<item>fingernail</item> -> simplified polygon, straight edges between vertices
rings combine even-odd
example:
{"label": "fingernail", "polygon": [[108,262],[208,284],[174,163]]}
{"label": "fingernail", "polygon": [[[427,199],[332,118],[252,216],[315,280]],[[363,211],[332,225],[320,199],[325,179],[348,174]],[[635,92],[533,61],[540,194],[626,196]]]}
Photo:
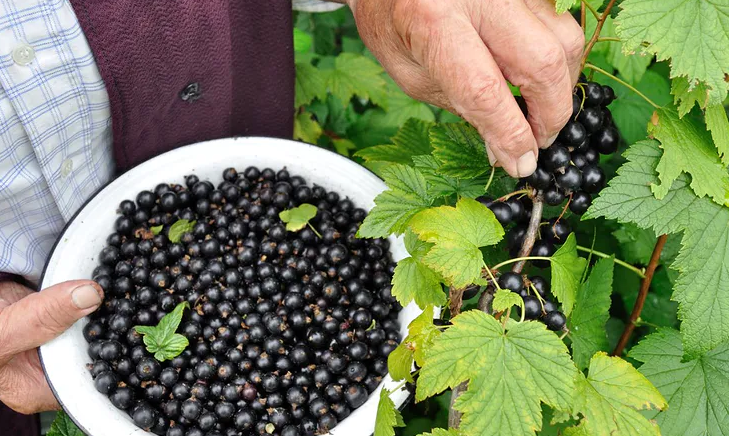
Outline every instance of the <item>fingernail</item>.
{"label": "fingernail", "polygon": [[72,301],[76,307],[83,310],[98,306],[101,302],[101,297],[98,291],[92,286],[88,285],[84,285],[77,288],[72,291]]}
{"label": "fingernail", "polygon": [[531,175],[536,169],[537,163],[534,152],[529,151],[521,156],[517,162],[517,172],[519,177],[525,177]]}
{"label": "fingernail", "polygon": [[547,139],[546,144],[544,148],[551,146],[556,140],[558,136],[558,134],[556,134],[551,137]]}
{"label": "fingernail", "polygon": [[486,149],[488,158],[491,166],[494,166],[495,162],[496,164],[496,159],[495,157],[489,148]]}

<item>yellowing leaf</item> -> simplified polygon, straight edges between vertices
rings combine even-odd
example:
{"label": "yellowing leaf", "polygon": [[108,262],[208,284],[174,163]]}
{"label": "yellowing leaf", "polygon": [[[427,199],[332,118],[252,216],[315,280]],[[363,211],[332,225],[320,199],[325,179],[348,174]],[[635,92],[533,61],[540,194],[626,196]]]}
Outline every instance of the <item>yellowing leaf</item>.
{"label": "yellowing leaf", "polygon": [[409,382],[413,382],[413,378],[411,374],[412,366],[414,361],[413,352],[408,346],[408,342],[403,342],[396,347],[389,355],[387,359],[388,365],[388,370],[390,375],[394,381],[406,380]]}
{"label": "yellowing leaf", "polygon": [[498,289],[495,294],[492,302],[492,306],[493,310],[499,312],[504,311],[516,305],[523,309],[524,305],[523,299],[520,295],[505,289]]}
{"label": "yellowing leaf", "polygon": [[576,390],[574,412],[585,416],[582,422],[588,435],[594,436],[661,436],[658,426],[641,415],[640,410],[654,408],[661,409],[667,406],[665,399],[651,383],[631,365],[618,357],[611,357],[600,351],[591,359],[587,379],[579,372],[575,385]]}
{"label": "yellowing leaf", "polygon": [[504,235],[503,229],[491,211],[479,202],[463,197],[454,207],[444,206],[424,210],[413,217],[410,223],[412,230],[423,240],[434,244],[423,259],[423,263],[441,274],[450,285],[460,288],[467,286],[479,277],[483,266],[483,256],[479,248],[498,243]]}
{"label": "yellowing leaf", "polygon": [[316,216],[317,211],[317,207],[308,203],[304,203],[297,207],[280,212],[279,217],[286,225],[286,230],[294,232],[303,229],[309,221]]}
{"label": "yellowing leaf", "polygon": [[729,190],[729,175],[721,163],[712,143],[711,137],[706,130],[687,117],[680,120],[675,110],[657,109],[657,115],[649,126],[649,132],[661,142],[664,153],[656,168],[660,182],[651,186],[655,196],[660,200],[666,196],[674,182],[683,171],[692,176],[690,186],[698,197],[708,196],[718,204],[722,204],[726,201]]}
{"label": "yellowing leaf", "polygon": [[562,303],[564,315],[569,315],[575,302],[575,297],[580,284],[580,279],[586,265],[587,260],[577,255],[577,247],[575,235],[571,233],[563,244],[555,253],[551,258],[552,283],[551,287],[553,295]]}
{"label": "yellowing leaf", "polygon": [[307,112],[302,112],[297,114],[294,120],[294,132],[293,137],[302,141],[313,144],[317,144],[318,139],[321,137],[323,130],[317,121],[313,119],[312,114]]}
{"label": "yellowing leaf", "polygon": [[463,433],[485,436],[531,436],[541,428],[542,420],[540,402],[561,410],[571,409],[574,381],[576,371],[563,342],[542,324],[537,322],[512,323],[507,331],[491,315],[478,311],[467,311],[453,318],[453,325],[437,338],[428,352],[420,373],[416,389],[416,400],[421,400],[468,380],[468,388],[455,403],[455,408],[463,413],[460,429]]}
{"label": "yellowing leaf", "polygon": [[407,306],[413,299],[419,307],[423,308],[429,305],[435,305],[440,306],[444,305],[446,301],[446,297],[439,278],[431,269],[419,261],[412,257],[408,257],[399,261],[395,269],[392,281],[392,294],[403,307]]}

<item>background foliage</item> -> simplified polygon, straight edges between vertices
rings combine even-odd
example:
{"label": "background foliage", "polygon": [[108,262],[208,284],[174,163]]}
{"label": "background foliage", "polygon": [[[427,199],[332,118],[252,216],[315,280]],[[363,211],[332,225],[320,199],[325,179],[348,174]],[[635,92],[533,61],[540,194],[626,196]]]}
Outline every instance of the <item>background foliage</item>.
{"label": "background foliage", "polygon": [[[410,326],[410,335],[389,361],[392,375],[410,381],[417,377],[416,399],[398,414],[385,393],[381,398],[376,436],[455,435],[448,427],[451,388],[468,379],[471,386],[453,406],[464,414],[460,431],[470,435],[729,435],[729,249],[729,211],[726,204],[729,187],[729,124],[725,110],[729,70],[729,3],[725,0],[591,0],[585,4],[585,35],[590,39],[608,2],[614,5],[587,60],[586,75],[613,88],[618,98],[610,107],[622,137],[621,152],[601,160],[611,182],[583,218],[565,215],[575,233],[551,259],[552,288],[568,318],[569,335],[563,339],[534,322],[500,321],[476,308],[477,298],[465,301],[462,313],[447,330],[432,325],[432,307],[447,304],[447,285],[482,284],[481,266],[508,261],[500,224],[472,199],[487,192],[494,198],[512,191],[516,182],[489,167],[479,135],[455,115],[407,97],[391,80],[359,39],[351,12],[346,8],[327,14],[296,13],[296,138],[325,147],[362,163],[383,178],[390,189],[377,198],[377,207],[361,230],[362,237],[403,234],[410,256],[399,264],[393,291],[403,304],[414,300],[426,313]],[[649,262],[658,235],[669,234],[636,329],[621,357],[610,357],[637,298],[642,273]],[[72,423],[61,415],[49,434],[77,436]],[[571,9],[579,20],[580,3],[574,0],[557,0],[557,10]],[[504,309],[521,302],[504,292],[494,301]],[[544,217],[555,217],[563,211],[546,207]],[[413,360],[422,371],[411,375]],[[590,248],[605,255],[587,255]]]}

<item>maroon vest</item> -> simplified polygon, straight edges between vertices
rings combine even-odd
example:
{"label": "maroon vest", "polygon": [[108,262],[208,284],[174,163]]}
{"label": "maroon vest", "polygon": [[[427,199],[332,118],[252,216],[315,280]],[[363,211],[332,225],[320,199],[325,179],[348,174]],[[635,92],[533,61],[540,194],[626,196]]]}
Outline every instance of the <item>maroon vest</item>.
{"label": "maroon vest", "polygon": [[[109,95],[112,118],[114,154],[119,169],[124,170],[159,154],[179,146],[205,140],[242,135],[291,137],[293,129],[294,101],[294,69],[291,0],[145,0],[70,0],[87,38]],[[15,436],[40,436],[38,417],[17,415],[0,403],[0,428]]]}
{"label": "maroon vest", "polygon": [[291,0],[170,0],[70,0],[91,47],[110,98],[115,159],[121,171],[176,147],[204,140],[243,135],[291,137],[293,128],[294,71]]}

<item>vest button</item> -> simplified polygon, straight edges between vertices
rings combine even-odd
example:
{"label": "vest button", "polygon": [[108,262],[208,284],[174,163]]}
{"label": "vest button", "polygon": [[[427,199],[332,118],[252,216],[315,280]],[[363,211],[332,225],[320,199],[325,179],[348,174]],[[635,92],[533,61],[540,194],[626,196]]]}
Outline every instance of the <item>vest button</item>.
{"label": "vest button", "polygon": [[180,98],[184,101],[193,102],[197,100],[201,97],[200,86],[198,82],[192,82],[185,87],[179,94]]}

